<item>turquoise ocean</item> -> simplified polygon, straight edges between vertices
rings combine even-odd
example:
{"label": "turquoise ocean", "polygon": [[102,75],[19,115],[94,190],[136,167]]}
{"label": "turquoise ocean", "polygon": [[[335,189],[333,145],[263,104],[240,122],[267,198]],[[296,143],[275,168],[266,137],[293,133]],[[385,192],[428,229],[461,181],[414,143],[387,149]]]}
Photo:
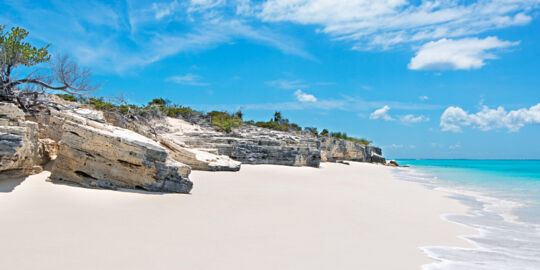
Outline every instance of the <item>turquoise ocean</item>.
{"label": "turquoise ocean", "polygon": [[471,208],[466,215],[452,215],[448,214],[441,216],[446,220],[476,229],[478,233],[473,235],[459,236],[472,244],[475,248],[463,248],[440,246],[421,247],[423,251],[429,256],[443,262],[430,264],[423,266],[424,270],[447,269],[474,270],[478,269],[487,270],[501,269],[506,270],[518,270],[540,269],[540,160],[405,160],[397,160],[400,165],[408,165],[410,168],[396,168],[393,172],[396,177],[404,180],[422,183],[428,188],[444,191],[451,197],[459,200]]}

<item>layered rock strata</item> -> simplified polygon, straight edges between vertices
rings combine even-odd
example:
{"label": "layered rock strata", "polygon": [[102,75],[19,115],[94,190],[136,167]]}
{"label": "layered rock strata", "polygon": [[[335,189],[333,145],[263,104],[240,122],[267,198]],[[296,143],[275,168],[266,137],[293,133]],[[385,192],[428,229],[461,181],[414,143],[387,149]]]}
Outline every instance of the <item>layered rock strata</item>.
{"label": "layered rock strata", "polygon": [[179,119],[167,118],[167,122],[163,123],[166,127],[160,128],[165,136],[171,140],[189,148],[230,157],[245,164],[272,164],[281,165],[318,167],[321,161],[321,157],[317,139],[304,136],[299,136],[293,133],[277,131],[250,126],[246,126],[231,133],[216,132],[212,127],[208,127],[196,125],[183,121]]}
{"label": "layered rock strata", "polygon": [[187,148],[183,146],[171,139],[166,137],[160,137],[159,142],[169,150],[170,157],[175,160],[191,166],[191,168],[195,170],[214,171],[239,171],[241,166],[241,162],[236,161],[225,155],[218,155],[203,151],[200,150]]}
{"label": "layered rock strata", "polygon": [[63,132],[57,157],[52,170],[51,177],[53,181],[66,181],[76,183],[86,187],[108,188],[112,189],[119,188],[142,189],[150,191],[189,193],[193,185],[188,177],[192,168],[168,157],[167,150],[155,142],[143,136],[131,131],[91,121],[90,125],[67,120],[62,125]]}
{"label": "layered rock strata", "polygon": [[326,162],[335,162],[339,160],[343,160],[378,163],[385,163],[385,159],[382,156],[382,150],[378,147],[360,144],[355,142],[329,137],[321,137],[319,138],[321,154],[321,161]]}
{"label": "layered rock strata", "polygon": [[47,162],[47,156],[44,149],[43,144],[38,137],[38,125],[34,122],[26,121],[24,112],[12,103],[0,103],[0,176],[14,177],[27,175],[41,171],[41,165]]}

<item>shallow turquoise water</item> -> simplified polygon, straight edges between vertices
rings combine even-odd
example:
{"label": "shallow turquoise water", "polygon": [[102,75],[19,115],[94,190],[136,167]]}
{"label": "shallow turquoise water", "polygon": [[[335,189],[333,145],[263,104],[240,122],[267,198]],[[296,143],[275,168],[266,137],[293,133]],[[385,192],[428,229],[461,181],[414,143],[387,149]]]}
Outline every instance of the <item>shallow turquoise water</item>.
{"label": "shallow turquoise water", "polygon": [[437,177],[443,181],[450,185],[458,185],[486,192],[495,195],[510,199],[527,200],[535,201],[540,203],[540,160],[399,160],[399,165],[408,165],[414,168]]}
{"label": "shallow turquoise water", "polygon": [[410,169],[396,168],[393,173],[401,179],[422,183],[430,188],[446,191],[448,195],[461,201],[471,209],[467,215],[445,215],[444,219],[477,229],[478,235],[462,236],[477,247],[469,249],[450,247],[426,247],[422,248],[428,255],[444,262],[423,266],[426,269],[540,269],[540,160],[398,160],[399,165],[409,165]]}

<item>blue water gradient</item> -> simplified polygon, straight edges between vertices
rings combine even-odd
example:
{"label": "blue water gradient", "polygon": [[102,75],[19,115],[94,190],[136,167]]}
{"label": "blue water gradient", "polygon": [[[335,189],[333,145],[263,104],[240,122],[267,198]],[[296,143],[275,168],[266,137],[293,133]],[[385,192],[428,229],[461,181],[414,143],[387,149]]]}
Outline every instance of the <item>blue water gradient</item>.
{"label": "blue water gradient", "polygon": [[540,160],[398,160],[399,165],[409,165],[410,169],[396,168],[393,173],[400,179],[422,183],[430,188],[446,191],[448,195],[461,201],[471,209],[467,215],[445,215],[444,219],[477,229],[479,233],[475,235],[463,236],[463,238],[472,243],[475,247],[470,249],[451,247],[426,247],[422,248],[428,255],[443,262],[426,265],[422,269],[536,269],[540,269]]}

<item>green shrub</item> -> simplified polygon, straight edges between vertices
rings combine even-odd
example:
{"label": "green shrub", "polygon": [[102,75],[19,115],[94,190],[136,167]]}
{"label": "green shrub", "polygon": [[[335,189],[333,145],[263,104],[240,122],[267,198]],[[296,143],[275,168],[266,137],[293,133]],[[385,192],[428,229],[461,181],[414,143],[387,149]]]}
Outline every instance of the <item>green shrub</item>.
{"label": "green shrub", "polygon": [[372,142],[366,139],[363,138],[359,139],[350,137],[345,140],[347,140],[355,142],[361,144],[366,145],[370,145]]}
{"label": "green shrub", "polygon": [[227,132],[227,133],[231,132],[233,128],[237,128],[241,126],[242,122],[241,118],[235,115],[232,115],[226,112],[214,111],[210,112],[206,114],[211,118],[211,123],[221,131]]}
{"label": "green shrub", "polygon": [[325,128],[321,133],[320,135],[323,136],[329,136],[334,138],[346,140],[361,144],[366,145],[370,145],[371,143],[372,142],[368,140],[363,138],[359,139],[358,138],[350,137],[345,133],[339,132],[331,132],[329,133]]}
{"label": "green shrub", "polygon": [[288,119],[282,117],[281,112],[274,112],[274,117],[267,122],[261,121],[253,123],[253,121],[249,122],[249,124],[259,127],[275,130],[280,131],[301,131],[302,129],[300,126],[294,123],[290,123]]}
{"label": "green shrub", "polygon": [[[103,97],[98,98],[92,97],[88,98],[75,96],[68,94],[57,94],[58,97],[68,101],[78,102],[91,105],[97,110],[114,111],[125,115],[129,113],[134,113],[143,116],[148,116],[165,115],[171,117],[176,117],[181,116],[185,118],[197,115],[203,115],[203,113],[190,108],[174,104],[170,105],[170,101],[160,98],[153,99],[147,105],[143,107],[131,104],[123,105],[119,105],[105,101]],[[287,119],[282,116],[281,112],[275,112],[273,117],[268,122],[260,121],[256,122],[252,120],[244,122],[242,121],[243,114],[240,110],[232,114],[221,111],[212,111],[206,114],[210,119],[212,124],[219,130],[229,133],[232,129],[240,127],[244,123],[255,126],[280,131],[302,131],[302,129],[299,125],[292,123]],[[326,136],[346,140],[365,145],[370,145],[371,141],[361,138],[361,139],[350,137],[344,132],[330,132],[325,128],[317,135],[317,128],[306,127],[303,131],[319,136]]]}
{"label": "green shrub", "polygon": [[320,134],[320,136],[328,136],[329,135],[329,131],[327,129],[323,129]]}
{"label": "green shrub", "polygon": [[170,117],[176,117],[180,116],[187,117],[199,114],[201,114],[201,113],[190,108],[176,105],[173,105],[169,107],[160,107],[160,108],[164,114]]}
{"label": "green shrub", "polygon": [[57,94],[55,95],[63,99],[64,100],[73,102],[77,102],[78,100],[76,96],[69,94]]}
{"label": "green shrub", "polygon": [[115,109],[117,106],[109,102],[104,101],[104,99],[103,97],[97,98],[92,98],[94,97],[90,98],[85,102],[95,107],[96,109],[101,110],[109,111]]}
{"label": "green shrub", "polygon": [[154,99],[147,104],[150,105],[160,105],[164,106],[168,104],[168,101],[167,101],[162,98],[156,98]]}

